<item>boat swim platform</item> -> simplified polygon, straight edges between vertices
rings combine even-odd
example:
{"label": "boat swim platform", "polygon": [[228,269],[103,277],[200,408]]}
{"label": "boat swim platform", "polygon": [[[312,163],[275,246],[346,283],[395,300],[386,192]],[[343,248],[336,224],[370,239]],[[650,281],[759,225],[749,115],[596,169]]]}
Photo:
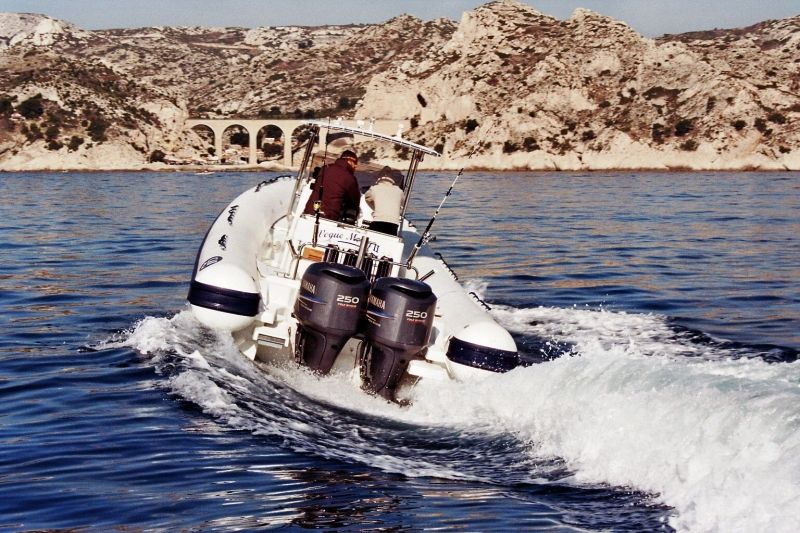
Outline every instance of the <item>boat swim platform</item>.
{"label": "boat swim platform", "polygon": [[[283,144],[283,165],[292,168],[297,166],[294,161],[294,155],[296,151],[292,151],[292,141],[295,131],[302,126],[308,126],[311,121],[307,119],[201,119],[186,119],[185,125],[189,130],[201,126],[210,129],[213,134],[215,154],[219,157],[223,152],[223,138],[226,131],[232,127],[240,127],[248,132],[249,144],[248,164],[255,167],[258,163],[257,156],[257,144],[258,132],[269,126],[274,126],[282,132]],[[406,120],[372,119],[367,120],[361,119],[331,119],[329,124],[371,130],[382,134],[399,136],[410,127],[410,122]],[[317,119],[315,123],[325,123],[327,119],[323,120]]]}

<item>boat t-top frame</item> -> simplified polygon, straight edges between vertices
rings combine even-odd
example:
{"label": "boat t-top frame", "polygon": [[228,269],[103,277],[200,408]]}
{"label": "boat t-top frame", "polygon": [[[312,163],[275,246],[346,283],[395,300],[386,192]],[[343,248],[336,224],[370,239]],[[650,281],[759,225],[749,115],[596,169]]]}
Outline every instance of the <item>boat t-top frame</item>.
{"label": "boat t-top frame", "polygon": [[310,131],[302,161],[299,171],[292,204],[289,211],[290,216],[295,210],[304,186],[312,178],[311,162],[320,137],[320,132],[323,128],[329,132],[338,132],[366,138],[390,143],[396,146],[410,150],[412,154],[408,169],[401,185],[403,192],[401,207],[401,220],[404,218],[418,167],[425,155],[440,156],[438,152],[419,144],[404,139],[398,135],[394,136],[373,131],[372,127],[368,129],[343,125],[337,122],[317,121],[309,121],[305,123],[310,126]]}

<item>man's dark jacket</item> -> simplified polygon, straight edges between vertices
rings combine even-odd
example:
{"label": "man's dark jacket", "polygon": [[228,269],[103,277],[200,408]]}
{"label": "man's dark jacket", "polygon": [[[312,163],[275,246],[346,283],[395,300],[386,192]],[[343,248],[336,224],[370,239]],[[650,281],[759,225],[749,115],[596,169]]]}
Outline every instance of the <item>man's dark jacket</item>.
{"label": "man's dark jacket", "polygon": [[304,214],[314,214],[314,203],[318,198],[321,190],[323,195],[320,216],[327,219],[338,220],[347,209],[358,210],[360,195],[357,180],[345,161],[339,157],[335,162],[324,167],[317,178],[311,195],[304,209]]}

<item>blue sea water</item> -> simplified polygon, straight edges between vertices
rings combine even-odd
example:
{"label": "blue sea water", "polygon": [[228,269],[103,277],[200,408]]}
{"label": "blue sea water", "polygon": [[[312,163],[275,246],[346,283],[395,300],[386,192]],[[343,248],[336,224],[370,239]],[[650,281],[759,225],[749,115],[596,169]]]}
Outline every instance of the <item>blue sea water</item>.
{"label": "blue sea water", "polygon": [[[202,329],[186,309],[185,298],[197,248],[213,218],[235,195],[272,174],[232,173],[0,173],[0,530],[240,531],[261,529],[531,531],[800,531],[800,173],[466,173],[438,216],[431,245],[443,254],[467,289],[477,291],[516,338],[528,366],[477,384],[421,387],[411,407],[394,407],[360,393],[342,376],[319,378],[295,368],[261,368],[240,357],[229,340]],[[454,175],[428,173],[419,178],[411,219],[424,226]]]}

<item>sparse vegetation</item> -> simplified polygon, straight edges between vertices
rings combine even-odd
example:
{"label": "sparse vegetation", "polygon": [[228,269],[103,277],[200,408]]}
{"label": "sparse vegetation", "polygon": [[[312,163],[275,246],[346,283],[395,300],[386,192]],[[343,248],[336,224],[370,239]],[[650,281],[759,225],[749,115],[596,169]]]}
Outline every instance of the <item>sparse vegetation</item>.
{"label": "sparse vegetation", "polygon": [[229,139],[230,144],[234,144],[239,146],[246,147],[249,145],[249,133],[246,131],[236,131],[231,134]]}
{"label": "sparse vegetation", "polygon": [[76,151],[83,143],[84,139],[81,137],[73,135],[70,139],[68,145],[68,151],[72,152]]}
{"label": "sparse vegetation", "polygon": [[263,154],[265,158],[270,159],[277,159],[283,155],[283,147],[282,143],[264,143],[261,148]]}
{"label": "sparse vegetation", "polygon": [[5,94],[0,97],[0,113],[5,115],[10,114],[13,110],[13,100]]}
{"label": "sparse vegetation", "polygon": [[475,119],[471,118],[467,120],[466,120],[464,124],[464,129],[467,134],[468,134],[475,130],[479,125],[478,121]]}
{"label": "sparse vegetation", "polygon": [[786,120],[785,116],[782,114],[778,112],[772,112],[767,118],[767,120],[776,124],[785,124]]}
{"label": "sparse vegetation", "polygon": [[27,119],[35,119],[41,117],[44,112],[44,107],[42,101],[42,95],[39,94],[20,103],[17,107],[17,112]]}
{"label": "sparse vegetation", "polygon": [[50,139],[46,145],[48,149],[48,150],[55,151],[59,150],[63,147],[62,143],[55,139]]}
{"label": "sparse vegetation", "polygon": [[523,148],[528,152],[540,150],[540,148],[535,138],[533,137],[526,137],[523,141]]}
{"label": "sparse vegetation", "polygon": [[38,125],[39,124],[34,123],[29,126],[27,124],[23,124],[21,131],[25,135],[28,142],[31,143],[43,138],[43,135]]}
{"label": "sparse vegetation", "polygon": [[87,127],[87,132],[92,140],[97,143],[100,143],[107,140],[106,132],[109,126],[109,123],[103,116],[97,115],[91,118]]}
{"label": "sparse vegetation", "polygon": [[684,136],[690,132],[694,129],[694,125],[692,120],[688,119],[682,119],[676,123],[675,128],[675,135],[680,137]]}
{"label": "sparse vegetation", "polygon": [[772,131],[767,125],[766,121],[762,118],[757,118],[754,122],[754,126],[758,131],[764,135],[771,135]]}
{"label": "sparse vegetation", "polygon": [[55,125],[51,125],[46,129],[45,134],[46,140],[47,138],[50,142],[57,138],[60,132],[59,126]]}
{"label": "sparse vegetation", "polygon": [[651,137],[655,142],[660,144],[664,142],[664,138],[669,135],[666,126],[662,124],[658,123],[653,123],[651,129]]}
{"label": "sparse vegetation", "polygon": [[680,145],[681,150],[688,151],[694,151],[698,148],[698,144],[695,140],[691,139],[688,139]]}

